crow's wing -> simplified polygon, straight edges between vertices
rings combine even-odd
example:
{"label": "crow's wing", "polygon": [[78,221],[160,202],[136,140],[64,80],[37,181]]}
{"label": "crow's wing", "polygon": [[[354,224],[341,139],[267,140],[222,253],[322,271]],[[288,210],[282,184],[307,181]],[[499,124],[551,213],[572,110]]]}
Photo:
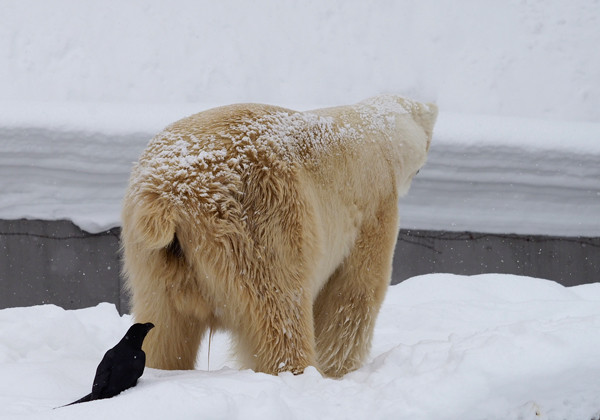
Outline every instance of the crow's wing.
{"label": "crow's wing", "polygon": [[110,382],[110,379],[115,361],[115,353],[114,348],[107,351],[98,366],[96,372],[92,388],[91,398],[92,400],[101,399],[106,397],[106,390]]}

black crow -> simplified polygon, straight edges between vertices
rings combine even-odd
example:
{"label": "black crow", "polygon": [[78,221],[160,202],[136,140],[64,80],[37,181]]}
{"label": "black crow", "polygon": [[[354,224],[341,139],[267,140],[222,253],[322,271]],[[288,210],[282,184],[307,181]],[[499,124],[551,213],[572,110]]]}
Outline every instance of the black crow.
{"label": "black crow", "polygon": [[145,354],[141,347],[147,333],[155,326],[151,323],[136,323],[131,327],[117,345],[107,351],[97,368],[93,384],[91,393],[67,405],[101,399],[110,398],[118,394],[127,389],[136,385],[138,379],[143,373],[145,365]]}

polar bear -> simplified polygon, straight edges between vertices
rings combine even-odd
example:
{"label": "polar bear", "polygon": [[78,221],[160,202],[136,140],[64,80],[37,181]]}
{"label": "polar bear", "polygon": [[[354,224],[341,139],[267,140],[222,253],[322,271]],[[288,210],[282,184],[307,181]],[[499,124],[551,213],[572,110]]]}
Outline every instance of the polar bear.
{"label": "polar bear", "polygon": [[392,259],[398,232],[398,199],[407,192],[413,177],[426,161],[438,107],[386,94],[353,105],[299,112],[270,105],[242,104],[214,108],[177,121],[153,138],[133,168],[122,211],[122,238],[126,284],[131,294],[133,318],[153,322],[157,329],[144,343],[148,366],[163,369],[193,369],[201,339],[207,330],[225,329],[231,331],[242,367],[273,374],[284,371],[300,373],[308,366],[315,366],[324,374],[336,378],[359,367],[369,352],[374,324],[391,277]]}

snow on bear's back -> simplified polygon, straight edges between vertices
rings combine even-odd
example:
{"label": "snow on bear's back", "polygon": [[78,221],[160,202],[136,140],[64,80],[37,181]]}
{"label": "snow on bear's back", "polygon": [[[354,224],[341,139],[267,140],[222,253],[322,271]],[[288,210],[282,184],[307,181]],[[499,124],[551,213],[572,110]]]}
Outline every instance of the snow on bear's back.
{"label": "snow on bear's back", "polygon": [[[274,106],[257,104],[238,104],[215,108],[198,113],[173,123],[153,138],[132,173],[132,184],[139,188],[148,185],[177,202],[185,201],[189,195],[214,198],[215,194],[235,195],[243,191],[243,175],[252,166],[288,175],[300,166],[327,167],[326,163],[343,155],[347,165],[364,164],[383,164],[381,161],[361,162],[361,155],[366,147],[382,147],[374,144],[383,141],[392,166],[404,168],[415,166],[419,167],[423,164],[428,146],[399,143],[402,138],[411,139],[418,138],[428,142],[437,110],[433,111],[426,105],[391,95],[386,95],[368,99],[355,105],[300,112]],[[422,113],[434,115],[424,125],[430,124],[425,136],[415,136],[413,132]],[[415,152],[406,154],[407,147],[415,147]],[[405,149],[400,153],[398,146]]]}

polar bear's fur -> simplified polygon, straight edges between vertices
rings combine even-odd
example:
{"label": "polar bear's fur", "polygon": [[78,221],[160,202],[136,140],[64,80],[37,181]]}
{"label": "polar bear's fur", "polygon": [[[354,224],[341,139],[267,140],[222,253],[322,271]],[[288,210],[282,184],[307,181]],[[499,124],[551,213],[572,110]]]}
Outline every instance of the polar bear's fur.
{"label": "polar bear's fur", "polygon": [[311,364],[327,375],[337,377],[359,367],[369,351],[375,320],[391,276],[391,264],[398,231],[398,198],[407,191],[413,176],[424,165],[438,108],[393,96],[379,96],[354,105],[300,112],[268,105],[244,104],[211,109],[173,123],[151,141],[134,168],[124,202],[122,236],[124,252],[124,271],[132,297],[132,309],[135,319],[154,322],[156,330],[144,343],[148,366],[164,369],[193,369],[200,340],[208,329],[230,329],[235,339],[237,351],[245,367],[273,374],[283,371],[300,373]]}

